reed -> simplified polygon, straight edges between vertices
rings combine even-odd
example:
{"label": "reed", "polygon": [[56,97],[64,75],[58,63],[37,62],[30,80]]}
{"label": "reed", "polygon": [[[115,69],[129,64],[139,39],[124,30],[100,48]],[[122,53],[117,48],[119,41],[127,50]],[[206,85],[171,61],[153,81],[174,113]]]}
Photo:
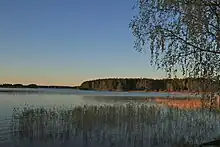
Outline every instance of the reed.
{"label": "reed", "polygon": [[190,147],[205,141],[208,141],[219,135],[220,130],[220,126],[219,122],[220,118],[219,111],[215,110],[210,111],[205,109],[186,110],[175,108],[167,108],[156,106],[150,106],[143,104],[128,104],[126,105],[90,105],[76,106],[69,108],[62,107],[56,108],[36,108],[28,106],[14,110],[12,118],[12,138],[18,142],[22,143],[27,142],[31,143],[52,144],[62,143],[64,146],[68,146],[109,147],[109,146],[120,147],[124,146],[129,147],[142,147],[146,146],[153,147],[159,146],[168,147]]}

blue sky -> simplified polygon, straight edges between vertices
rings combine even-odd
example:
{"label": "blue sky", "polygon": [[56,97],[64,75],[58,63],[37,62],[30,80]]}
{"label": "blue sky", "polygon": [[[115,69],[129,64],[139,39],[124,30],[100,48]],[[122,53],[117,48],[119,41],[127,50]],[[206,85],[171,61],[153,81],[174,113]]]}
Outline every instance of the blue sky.
{"label": "blue sky", "polygon": [[137,0],[58,0],[0,0],[0,20],[1,18],[0,28],[0,83],[24,83],[22,84],[34,83],[48,85],[78,85],[83,81],[97,78],[114,77],[139,77],[160,78],[165,76],[164,72],[158,71],[149,65],[150,57],[149,53],[141,54],[133,49],[133,44],[134,38],[128,26],[134,12],[131,8]]}

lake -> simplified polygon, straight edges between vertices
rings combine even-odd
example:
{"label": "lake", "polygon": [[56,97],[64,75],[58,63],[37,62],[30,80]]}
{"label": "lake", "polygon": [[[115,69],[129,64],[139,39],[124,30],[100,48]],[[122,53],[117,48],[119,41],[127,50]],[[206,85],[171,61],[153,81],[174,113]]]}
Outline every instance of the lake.
{"label": "lake", "polygon": [[190,110],[171,108],[164,105],[162,106],[153,101],[152,102],[146,101],[147,99],[161,97],[165,98],[172,97],[179,99],[190,95],[182,94],[176,94],[152,92],[116,92],[94,91],[86,91],[66,89],[8,89],[2,88],[0,91],[0,146],[23,147],[36,146],[46,147],[63,146],[67,147],[71,146],[106,147],[129,147],[156,146],[160,147],[181,146],[192,146],[212,139],[220,135],[220,116],[218,111],[211,111],[204,109],[194,109]]}

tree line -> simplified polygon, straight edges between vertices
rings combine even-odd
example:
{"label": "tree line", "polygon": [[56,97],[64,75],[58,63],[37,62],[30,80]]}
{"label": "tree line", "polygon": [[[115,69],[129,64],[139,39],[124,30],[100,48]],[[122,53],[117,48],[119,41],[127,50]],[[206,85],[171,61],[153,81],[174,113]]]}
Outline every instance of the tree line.
{"label": "tree line", "polygon": [[79,89],[90,90],[99,90],[118,91],[167,91],[189,91],[193,92],[200,91],[204,91],[204,87],[203,82],[204,84],[204,79],[198,78],[192,78],[176,79],[178,78],[172,79],[158,79],[138,78],[109,78],[107,79],[99,79],[87,81],[83,82],[79,87]]}
{"label": "tree line", "polygon": [[41,85],[31,84],[27,85],[19,84],[0,84],[0,88],[59,88],[59,89],[63,88],[64,89],[76,88],[78,87],[64,86],[47,86]]}

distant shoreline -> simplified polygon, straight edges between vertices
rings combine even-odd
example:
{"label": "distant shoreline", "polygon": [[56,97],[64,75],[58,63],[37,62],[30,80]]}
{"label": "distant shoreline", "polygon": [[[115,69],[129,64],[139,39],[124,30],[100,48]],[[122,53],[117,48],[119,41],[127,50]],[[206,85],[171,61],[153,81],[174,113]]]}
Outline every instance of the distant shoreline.
{"label": "distant shoreline", "polygon": [[142,93],[148,92],[152,92],[167,93],[180,94],[184,93],[185,94],[189,93],[189,94],[194,92],[186,91],[187,90],[179,91],[159,91],[143,90],[113,90],[97,89],[92,89],[82,88],[79,86],[55,86],[51,85],[47,86],[43,85],[38,85],[32,84],[28,85],[16,84],[0,84],[0,88],[7,88],[11,89],[24,88],[29,88],[31,89],[40,88],[57,89],[73,89],[84,90],[101,91],[118,92],[144,92]]}
{"label": "distant shoreline", "polygon": [[76,89],[79,87],[77,86],[62,86],[48,85],[49,86],[41,85],[31,84],[27,85],[19,84],[2,84],[1,83],[0,88],[44,88],[59,89]]}
{"label": "distant shoreline", "polygon": [[[111,90],[91,89],[83,88],[80,86],[63,86],[47,85],[49,86],[41,85],[31,84],[27,85],[19,84],[0,84],[0,88],[11,89],[27,88],[32,89],[44,88],[45,89],[70,89],[85,90],[100,91],[117,92],[134,92],[147,93],[151,92],[162,93],[169,93],[175,95],[181,94],[196,95],[196,93],[194,92],[189,91],[185,90],[181,91],[167,91],[169,90],[162,91],[140,90],[119,90],[121,91],[115,90]],[[5,90],[0,90],[0,92],[5,92]],[[200,92],[200,94],[203,93],[205,92]],[[7,89],[6,91],[8,91]],[[11,91],[10,89],[9,91]]]}

